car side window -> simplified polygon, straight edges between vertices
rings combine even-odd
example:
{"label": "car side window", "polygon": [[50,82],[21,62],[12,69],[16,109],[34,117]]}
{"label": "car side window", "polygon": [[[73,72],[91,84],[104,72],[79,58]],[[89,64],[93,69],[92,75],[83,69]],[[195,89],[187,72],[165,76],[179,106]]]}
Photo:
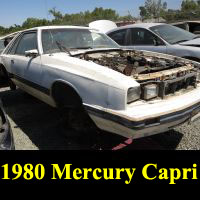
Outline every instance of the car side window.
{"label": "car side window", "polygon": [[131,29],[131,45],[142,46],[152,46],[156,45],[157,42],[160,45],[164,45],[164,43],[156,36],[149,31],[145,29],[137,28],[133,29]]}
{"label": "car side window", "polygon": [[7,54],[9,54],[14,55],[16,51],[16,49],[18,45],[19,41],[21,37],[18,37],[15,41],[13,45],[11,47],[7,52]]}
{"label": "car side window", "polygon": [[185,30],[187,30],[187,24],[183,23],[184,24],[176,24],[175,26],[179,28],[181,28]]}
{"label": "car side window", "polygon": [[107,35],[110,37],[117,43],[119,43],[117,44],[124,46],[122,45],[126,45],[126,40],[125,42],[126,38],[127,29],[123,29],[123,30],[116,31],[109,34]]}
{"label": "car side window", "polygon": [[20,55],[25,55],[25,51],[36,49],[37,49],[37,34],[35,33],[25,33],[22,37],[18,44],[16,48],[15,54]]}

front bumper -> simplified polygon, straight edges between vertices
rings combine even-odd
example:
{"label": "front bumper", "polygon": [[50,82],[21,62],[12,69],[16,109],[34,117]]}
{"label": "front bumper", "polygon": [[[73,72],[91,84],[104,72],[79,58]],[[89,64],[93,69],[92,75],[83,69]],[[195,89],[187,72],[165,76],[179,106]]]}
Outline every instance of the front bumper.
{"label": "front bumper", "polygon": [[145,102],[136,103],[131,105],[124,111],[115,111],[105,110],[89,106],[85,106],[90,116],[97,126],[98,127],[103,130],[121,135],[128,138],[139,138],[148,136],[156,134],[170,130],[179,125],[188,121],[200,112],[200,87],[184,94],[177,95],[168,99],[151,102]]}

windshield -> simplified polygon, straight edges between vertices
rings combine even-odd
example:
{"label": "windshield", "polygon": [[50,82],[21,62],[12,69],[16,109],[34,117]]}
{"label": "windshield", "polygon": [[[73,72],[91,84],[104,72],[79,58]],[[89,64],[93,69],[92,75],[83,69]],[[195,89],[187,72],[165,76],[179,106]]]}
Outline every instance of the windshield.
{"label": "windshield", "polygon": [[119,48],[119,46],[112,40],[107,36],[104,34],[99,33],[95,31],[86,29],[70,29],[64,28],[66,29],[55,29],[43,30],[42,33],[42,39],[43,49],[44,53],[54,53],[62,51],[76,50],[80,49],[84,49],[105,48]]}
{"label": "windshield", "polygon": [[157,26],[151,27],[150,30],[151,30],[162,38],[166,41],[171,44],[176,44],[182,42],[188,41],[196,38],[197,36],[189,32],[174,26],[170,25],[159,25]]}

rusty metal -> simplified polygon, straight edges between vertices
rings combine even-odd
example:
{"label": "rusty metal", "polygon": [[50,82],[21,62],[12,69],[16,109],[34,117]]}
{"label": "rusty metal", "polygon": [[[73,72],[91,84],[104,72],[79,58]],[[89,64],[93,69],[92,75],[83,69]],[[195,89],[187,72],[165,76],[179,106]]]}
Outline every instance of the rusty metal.
{"label": "rusty metal", "polygon": [[95,63],[107,67],[124,74],[124,75],[133,77],[137,81],[141,84],[141,89],[148,84],[157,84],[159,88],[159,97],[164,98],[168,93],[173,94],[179,90],[186,89],[190,86],[196,87],[199,74],[199,68],[194,64],[192,62],[186,61],[180,58],[169,58],[164,56],[152,56],[151,53],[145,53],[141,51],[126,50],[120,51],[113,51],[108,52],[100,51],[91,53],[87,53],[78,57]]}
{"label": "rusty metal", "polygon": [[152,73],[147,74],[137,75],[138,76],[133,78],[135,78],[139,81],[143,81],[159,79],[161,80],[170,79],[172,78],[173,79],[174,74],[176,78],[177,77],[181,77],[181,73],[183,74],[182,77],[185,74],[190,73],[190,71],[194,69],[194,67],[190,65],[186,66],[180,67],[173,69],[165,70],[160,72]]}

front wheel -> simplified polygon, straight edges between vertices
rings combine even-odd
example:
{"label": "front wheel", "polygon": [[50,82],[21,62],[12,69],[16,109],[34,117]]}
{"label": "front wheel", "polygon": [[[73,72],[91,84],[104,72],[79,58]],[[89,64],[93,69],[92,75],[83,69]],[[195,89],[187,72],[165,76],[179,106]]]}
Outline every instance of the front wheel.
{"label": "front wheel", "polygon": [[83,107],[78,107],[80,108],[63,108],[61,111],[67,127],[68,127],[78,132],[86,132],[97,131],[98,129]]}
{"label": "front wheel", "polygon": [[9,81],[9,86],[11,90],[16,90],[16,86],[10,79]]}

